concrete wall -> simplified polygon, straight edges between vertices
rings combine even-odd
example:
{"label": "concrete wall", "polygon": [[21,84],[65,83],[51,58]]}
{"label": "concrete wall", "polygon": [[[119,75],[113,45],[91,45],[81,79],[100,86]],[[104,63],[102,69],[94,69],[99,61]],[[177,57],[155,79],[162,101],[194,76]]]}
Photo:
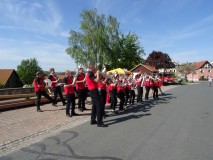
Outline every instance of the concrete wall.
{"label": "concrete wall", "polygon": [[7,95],[20,94],[24,94],[35,93],[34,90],[34,88],[32,87],[30,88],[14,88],[0,89],[0,95]]}

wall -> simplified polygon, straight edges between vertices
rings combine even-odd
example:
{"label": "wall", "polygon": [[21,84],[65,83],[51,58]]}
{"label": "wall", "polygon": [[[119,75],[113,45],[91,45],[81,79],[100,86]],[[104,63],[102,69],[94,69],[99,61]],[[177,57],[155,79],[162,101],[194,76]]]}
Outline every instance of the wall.
{"label": "wall", "polygon": [[14,88],[0,89],[0,95],[7,95],[20,94],[24,94],[35,93],[34,90],[33,86],[32,88]]}
{"label": "wall", "polygon": [[208,76],[212,76],[213,78],[213,69],[209,69],[203,68],[198,70],[197,69],[196,74],[192,75],[194,74],[189,74],[187,75],[187,79],[190,81],[199,81],[202,76],[204,76],[204,77],[206,80]]}

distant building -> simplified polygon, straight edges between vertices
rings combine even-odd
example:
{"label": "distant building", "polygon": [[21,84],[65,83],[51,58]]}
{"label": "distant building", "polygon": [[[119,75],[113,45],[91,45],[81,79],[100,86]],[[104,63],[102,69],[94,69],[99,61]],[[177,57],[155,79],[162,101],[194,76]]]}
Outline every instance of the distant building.
{"label": "distant building", "polygon": [[166,69],[162,68],[158,69],[159,73],[165,73],[163,72],[167,73],[172,72],[176,74],[177,72],[176,66],[177,66],[179,65],[175,62],[171,62],[175,65],[174,66],[173,68],[164,68]]}
{"label": "distant building", "polygon": [[149,75],[153,74],[154,73],[158,73],[158,70],[157,70],[153,67],[149,65],[145,64],[140,64],[138,65],[129,71],[133,72],[134,76],[135,75],[140,71],[143,73],[145,73]]}
{"label": "distant building", "polygon": [[206,60],[205,61],[197,62],[191,64],[195,69],[195,71],[196,69],[195,74],[190,73],[190,74],[187,75],[187,79],[191,81],[198,81],[202,79],[206,79],[209,77],[207,76],[212,76],[213,78],[213,67],[211,63]]}
{"label": "distant building", "polygon": [[5,88],[13,88],[22,87],[23,85],[18,75],[14,69],[0,69],[0,83],[3,84],[4,89]]}

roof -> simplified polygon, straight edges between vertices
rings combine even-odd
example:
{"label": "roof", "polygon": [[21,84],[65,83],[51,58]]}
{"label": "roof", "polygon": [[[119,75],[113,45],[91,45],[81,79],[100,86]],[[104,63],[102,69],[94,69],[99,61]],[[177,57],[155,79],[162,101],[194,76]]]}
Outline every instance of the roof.
{"label": "roof", "polygon": [[155,68],[151,66],[146,64],[141,64],[141,63],[129,71],[132,71],[140,66],[142,66],[153,72],[157,72],[159,71],[155,69]]}
{"label": "roof", "polygon": [[195,68],[197,70],[201,68],[207,63],[209,63],[206,59],[205,61],[197,62],[196,62],[192,64]]}
{"label": "roof", "polygon": [[14,70],[15,71],[14,69],[13,69],[0,69],[0,83],[5,84],[6,84],[10,77]]}

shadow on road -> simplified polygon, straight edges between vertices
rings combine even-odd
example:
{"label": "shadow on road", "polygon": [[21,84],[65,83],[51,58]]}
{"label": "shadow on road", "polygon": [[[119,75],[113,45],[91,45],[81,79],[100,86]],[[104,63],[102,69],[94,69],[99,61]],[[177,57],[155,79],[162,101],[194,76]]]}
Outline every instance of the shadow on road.
{"label": "shadow on road", "polygon": [[[145,113],[151,111],[151,108],[155,107],[159,104],[166,104],[170,102],[170,100],[175,98],[177,97],[171,96],[173,95],[168,93],[163,95],[157,100],[149,99],[151,100],[143,101],[142,103],[138,104],[138,103],[128,108],[125,111],[119,112],[118,116],[119,115],[123,116],[121,117],[109,120],[105,120],[104,122],[108,125],[110,125],[114,124],[119,123],[133,119],[138,119],[146,116],[150,116],[153,114],[149,113]],[[139,113],[142,112],[141,114],[136,114],[134,113]],[[114,114],[113,116],[115,116]]]}
{"label": "shadow on road", "polygon": [[[108,156],[92,156],[78,155],[74,150],[72,146],[72,140],[78,137],[79,135],[78,133],[73,131],[65,130],[58,135],[50,137],[41,142],[30,145],[32,146],[22,148],[20,152],[22,153],[23,158],[23,160],[26,154],[27,156],[31,155],[31,158],[28,160],[53,160],[64,159],[68,159],[95,160],[122,160],[122,159],[114,157]],[[0,158],[2,160],[14,160],[18,158],[13,155],[11,156],[5,156]],[[61,152],[56,152],[56,150],[60,151]],[[21,158],[21,156],[18,157]],[[55,146],[53,147],[50,146]]]}

